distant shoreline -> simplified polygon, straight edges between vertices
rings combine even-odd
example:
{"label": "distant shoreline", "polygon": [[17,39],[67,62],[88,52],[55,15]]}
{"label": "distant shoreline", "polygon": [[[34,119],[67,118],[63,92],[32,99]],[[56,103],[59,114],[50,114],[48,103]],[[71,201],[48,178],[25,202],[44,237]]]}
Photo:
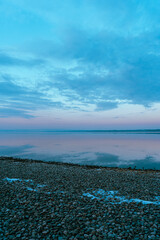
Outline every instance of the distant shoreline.
{"label": "distant shoreline", "polygon": [[27,129],[8,130],[0,129],[0,132],[11,133],[118,133],[141,134],[160,134],[160,129],[146,129],[128,130],[60,130],[44,129],[31,129],[25,130]]}
{"label": "distant shoreline", "polygon": [[62,162],[52,161],[47,161],[31,159],[27,159],[11,157],[0,156],[0,161],[5,161],[7,160],[15,162],[32,163],[38,163],[54,165],[60,165],[69,167],[79,167],[85,169],[104,169],[109,170],[126,171],[132,171],[145,172],[149,173],[150,172],[160,172],[160,170],[156,169],[140,169],[129,167],[123,167],[125,168],[117,167],[109,167],[105,166],[91,165],[84,165],[73,163]]}

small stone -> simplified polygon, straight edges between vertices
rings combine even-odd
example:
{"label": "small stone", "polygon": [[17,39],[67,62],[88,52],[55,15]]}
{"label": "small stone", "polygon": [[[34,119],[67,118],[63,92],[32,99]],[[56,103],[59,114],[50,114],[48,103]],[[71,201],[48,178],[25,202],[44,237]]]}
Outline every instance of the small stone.
{"label": "small stone", "polygon": [[17,234],[16,237],[19,238],[21,237],[21,234]]}

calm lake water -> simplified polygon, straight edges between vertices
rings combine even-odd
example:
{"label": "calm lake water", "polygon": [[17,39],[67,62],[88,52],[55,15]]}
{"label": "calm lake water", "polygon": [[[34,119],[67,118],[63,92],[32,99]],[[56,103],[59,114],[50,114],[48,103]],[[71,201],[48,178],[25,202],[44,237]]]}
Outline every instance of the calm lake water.
{"label": "calm lake water", "polygon": [[74,132],[67,133],[62,132],[57,133],[53,132],[25,133],[20,132],[18,133],[9,133],[0,132],[0,156],[9,156],[25,158],[48,161],[54,161],[74,163],[105,166],[124,167],[150,168],[160,169],[160,134],[143,134],[115,133],[88,133],[84,132],[80,133]]}

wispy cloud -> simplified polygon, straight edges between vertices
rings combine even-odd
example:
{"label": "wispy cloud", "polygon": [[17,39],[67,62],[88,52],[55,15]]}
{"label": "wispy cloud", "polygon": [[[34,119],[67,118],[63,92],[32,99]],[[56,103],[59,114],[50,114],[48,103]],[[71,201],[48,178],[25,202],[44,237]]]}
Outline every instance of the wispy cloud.
{"label": "wispy cloud", "polygon": [[7,76],[1,76],[0,87],[1,91],[0,96],[1,103],[0,104],[0,117],[14,117],[12,116],[28,118],[35,117],[34,111],[36,110],[50,108],[61,108],[62,106],[61,102],[56,101],[52,101],[46,97],[46,95],[35,89],[33,90],[23,87],[17,85],[10,76],[6,75]]}
{"label": "wispy cloud", "polygon": [[38,66],[44,64],[44,60],[40,59],[23,59],[17,58],[13,56],[11,56],[6,53],[0,52],[0,66],[18,66],[31,67],[29,68],[36,66]]}
{"label": "wispy cloud", "polygon": [[[90,1],[79,0],[49,1],[45,2],[41,0],[30,1],[18,0],[11,1],[5,0],[2,5],[0,21],[6,24],[6,29],[10,29],[11,25],[17,30],[17,36],[13,36],[13,44],[11,44],[11,32],[5,32],[6,40],[6,45],[1,38],[0,66],[2,67],[2,79],[0,83],[1,110],[1,116],[7,116],[8,110],[8,117],[17,113],[17,116],[27,117],[34,116],[34,111],[47,108],[70,109],[81,111],[107,111],[118,108],[125,103],[136,105],[142,105],[147,108],[151,107],[155,103],[160,102],[160,43],[159,39],[160,15],[160,8],[157,0],[153,2],[150,0],[146,3],[143,1],[111,1]],[[26,30],[23,35],[23,26]],[[9,109],[14,109],[12,110],[9,115]],[[8,13],[4,10],[9,9]],[[21,19],[22,25],[18,19]]]}

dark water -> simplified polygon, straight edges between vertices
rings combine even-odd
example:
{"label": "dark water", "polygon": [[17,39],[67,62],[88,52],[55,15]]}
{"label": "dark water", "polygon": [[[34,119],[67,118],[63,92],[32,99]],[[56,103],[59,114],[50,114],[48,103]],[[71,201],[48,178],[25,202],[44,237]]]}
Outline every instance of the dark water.
{"label": "dark water", "polygon": [[119,167],[125,167],[150,168],[160,169],[160,134],[146,134],[114,133],[96,132],[98,133],[84,132],[57,133],[53,132],[33,133],[10,133],[0,132],[0,156],[11,156],[16,157],[38,159],[36,160],[52,161],[69,162],[73,163],[95,165]]}

